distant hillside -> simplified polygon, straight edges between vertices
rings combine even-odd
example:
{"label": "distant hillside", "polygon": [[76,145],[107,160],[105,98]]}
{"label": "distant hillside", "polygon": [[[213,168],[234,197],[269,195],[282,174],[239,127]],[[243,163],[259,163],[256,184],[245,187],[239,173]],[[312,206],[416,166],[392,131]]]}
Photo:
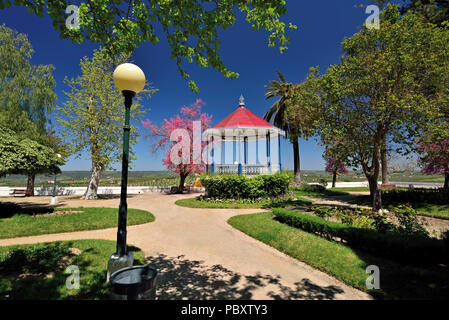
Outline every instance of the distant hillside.
{"label": "distant hillside", "polygon": [[[78,182],[86,181],[86,185],[90,177],[91,171],[63,171],[61,174],[57,175],[57,180],[61,182],[66,181],[80,181]],[[172,172],[166,171],[130,171],[128,174],[129,178],[142,177],[167,178],[174,178],[178,176]],[[23,175],[17,175],[13,174],[0,178],[0,186],[14,186],[25,185],[27,180],[27,176]],[[120,180],[121,176],[121,171],[105,171],[100,178],[103,180],[112,179],[116,179]],[[53,175],[37,175],[35,181],[36,186],[48,183],[48,181],[53,181]]]}
{"label": "distant hillside", "polygon": [[[133,186],[152,186],[156,185],[160,186],[175,185],[179,184],[179,176],[169,171],[129,171],[128,185]],[[59,186],[87,186],[90,178],[90,171],[65,171],[57,176],[57,182]],[[425,175],[419,172],[405,172],[401,173],[392,173],[390,176],[390,181],[395,182],[443,182],[445,178],[441,175]],[[321,170],[302,170],[301,173],[302,180],[307,183],[327,181],[331,183],[332,176]],[[121,171],[107,171],[102,174],[100,184],[102,186],[119,186],[121,182]],[[0,179],[0,186],[26,186],[27,177],[23,175],[9,175]],[[350,172],[346,175],[342,175],[338,176],[337,181],[351,182],[352,181],[366,181],[365,175],[360,172]],[[53,186],[53,176],[43,175],[36,175],[35,186]],[[196,175],[189,175],[186,182],[188,185],[196,179]],[[292,173],[291,169],[286,171]]]}

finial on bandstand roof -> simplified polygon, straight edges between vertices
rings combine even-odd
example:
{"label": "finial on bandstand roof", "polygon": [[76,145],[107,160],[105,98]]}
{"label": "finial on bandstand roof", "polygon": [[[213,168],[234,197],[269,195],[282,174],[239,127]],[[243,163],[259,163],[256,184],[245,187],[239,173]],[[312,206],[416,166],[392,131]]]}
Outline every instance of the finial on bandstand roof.
{"label": "finial on bandstand roof", "polygon": [[239,105],[240,107],[244,107],[245,105],[244,98],[242,94],[239,99]]}

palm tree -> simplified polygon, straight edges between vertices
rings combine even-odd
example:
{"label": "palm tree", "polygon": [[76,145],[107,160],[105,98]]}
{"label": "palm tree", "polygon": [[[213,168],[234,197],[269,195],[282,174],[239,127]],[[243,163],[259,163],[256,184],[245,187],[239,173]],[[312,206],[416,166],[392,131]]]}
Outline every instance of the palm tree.
{"label": "palm tree", "polygon": [[276,70],[278,76],[280,81],[273,80],[269,81],[269,85],[266,85],[267,89],[265,93],[266,99],[269,99],[279,97],[265,114],[264,119],[286,132],[286,137],[290,136],[290,141],[293,145],[294,163],[294,168],[295,184],[301,184],[300,167],[299,145],[298,136],[294,136],[285,120],[286,101],[292,97],[296,85],[287,82],[284,76],[280,72]]}

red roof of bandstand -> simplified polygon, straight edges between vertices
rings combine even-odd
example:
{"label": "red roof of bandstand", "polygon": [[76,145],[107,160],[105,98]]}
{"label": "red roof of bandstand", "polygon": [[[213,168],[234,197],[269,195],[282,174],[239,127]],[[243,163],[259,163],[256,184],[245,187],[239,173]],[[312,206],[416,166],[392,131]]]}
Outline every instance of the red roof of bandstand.
{"label": "red roof of bandstand", "polygon": [[224,119],[212,128],[215,129],[236,128],[239,127],[255,127],[270,128],[274,128],[274,126],[258,116],[244,107],[238,107],[237,109]]}

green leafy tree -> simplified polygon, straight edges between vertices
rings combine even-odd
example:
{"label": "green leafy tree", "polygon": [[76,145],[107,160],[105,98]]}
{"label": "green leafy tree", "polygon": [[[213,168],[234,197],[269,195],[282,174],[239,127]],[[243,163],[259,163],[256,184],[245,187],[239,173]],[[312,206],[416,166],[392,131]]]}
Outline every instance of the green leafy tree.
{"label": "green leafy tree", "polygon": [[396,152],[406,153],[410,151],[424,124],[435,116],[439,92],[447,85],[446,76],[449,58],[447,50],[449,46],[449,33],[445,30],[427,22],[421,15],[411,12],[401,17],[398,6],[388,5],[381,15],[381,28],[370,30],[364,27],[360,32],[343,41],[344,55],[340,64],[331,66],[321,80],[321,90],[325,93],[323,98],[322,119],[319,131],[324,140],[346,140],[352,142],[347,149],[350,166],[362,168],[368,180],[374,209],[381,209],[381,198],[377,182],[380,170],[380,158],[385,139],[391,139],[391,143],[397,146]]}
{"label": "green leafy tree", "polygon": [[[52,150],[55,155],[60,155],[62,159],[66,159],[70,155],[67,143],[64,142],[57,134],[55,130],[51,127],[47,127],[44,135],[37,136],[38,140],[34,139],[32,140],[43,146]],[[60,169],[56,171],[58,172],[54,172],[45,167],[43,167],[41,171],[37,170],[32,170],[27,173],[27,194],[34,197],[35,178],[37,174],[45,174],[60,173]]]}
{"label": "green leafy tree", "polygon": [[[401,9],[401,13],[405,14],[408,12],[414,12],[420,14],[425,20],[433,23],[441,27],[449,26],[449,1],[445,0],[403,0],[404,4]],[[382,184],[389,184],[388,163],[387,158],[392,149],[388,147],[385,140],[384,146],[381,152]],[[383,4],[391,1],[378,1]]]}
{"label": "green leafy tree", "polygon": [[[63,158],[59,158],[53,149],[40,144],[33,140],[26,138],[19,138],[15,132],[4,127],[0,126],[0,133],[1,137],[0,142],[0,177],[9,174],[19,174],[34,175],[38,173],[47,173],[49,174],[60,173],[60,168],[58,167],[66,162]],[[27,195],[31,195],[28,189],[27,191]]]}
{"label": "green leafy tree", "polygon": [[[36,132],[44,137],[47,120],[47,116],[52,110],[56,103],[57,97],[54,91],[56,84],[52,74],[55,66],[49,65],[31,65],[30,61],[34,51],[25,34],[20,34],[16,31],[1,24],[0,29],[0,68],[0,107],[3,114],[2,121],[11,129],[23,136],[36,138]],[[30,121],[36,123],[28,129],[30,125]]]}
{"label": "green leafy tree", "polygon": [[[401,9],[401,13],[414,12],[420,13],[427,21],[440,25],[446,24],[449,20],[449,1],[445,0],[402,0],[403,4]],[[395,3],[398,1],[386,0],[371,0],[381,6],[383,6],[388,3]]]}
{"label": "green leafy tree", "polygon": [[[254,30],[265,29],[268,33],[268,47],[278,45],[282,53],[290,39],[285,36],[285,28],[296,29],[290,22],[288,26],[278,18],[286,14],[285,0],[181,0],[177,1],[163,0],[114,0],[77,1],[61,0],[56,1],[34,0],[15,0],[12,4],[27,7],[30,12],[42,17],[46,10],[52,21],[54,28],[59,32],[61,38],[70,39],[74,42],[80,43],[86,40],[99,43],[106,48],[110,56],[116,56],[120,53],[131,53],[143,42],[150,42],[155,45],[161,40],[155,31],[161,27],[171,49],[171,58],[176,62],[179,72],[184,79],[190,78],[183,66],[184,62],[190,63],[194,62],[201,67],[212,67],[227,77],[233,79],[239,75],[229,70],[222,61],[219,54],[220,42],[218,35],[219,31],[227,29],[235,24],[238,11],[246,15],[246,20]],[[79,29],[65,27],[68,16],[65,12],[68,5],[79,5]],[[11,6],[11,0],[0,0],[0,9]],[[189,86],[194,92],[199,90],[194,81],[190,81]]]}
{"label": "green leafy tree", "polygon": [[412,0],[404,7],[403,12],[413,11],[418,12],[425,16],[427,20],[438,25],[448,24],[449,20],[449,2],[446,0]]}
{"label": "green leafy tree", "polygon": [[[36,141],[42,145],[47,139],[47,133],[46,128],[48,120],[48,115],[54,107],[57,99],[57,97],[54,91],[56,84],[52,74],[54,67],[51,65],[32,65],[30,61],[34,52],[32,47],[25,34],[21,34],[16,31],[1,24],[0,29],[0,80],[0,125],[12,130],[21,138],[28,138]],[[28,177],[27,188],[30,195],[34,194],[34,183],[35,173],[41,173],[33,170]]]}
{"label": "green leafy tree", "polygon": [[[129,56],[123,54],[114,59],[110,58],[101,51],[95,51],[92,58],[85,57],[80,61],[81,75],[74,79],[64,79],[69,90],[64,92],[67,98],[62,107],[57,107],[58,113],[57,120],[62,127],[64,136],[71,137],[70,144],[70,153],[82,158],[83,152],[87,152],[92,165],[90,182],[84,195],[85,199],[94,199],[98,198],[97,192],[102,172],[115,162],[121,160],[122,150],[122,138],[123,132],[122,128],[125,114],[124,99],[122,95],[114,85],[112,75],[116,65],[127,62]],[[144,113],[143,106],[138,102],[143,94],[152,92],[152,90],[146,90],[135,98],[131,110],[131,118],[135,121],[139,121]],[[130,159],[135,159],[132,147],[138,140],[137,127],[132,124],[130,137],[131,155]]]}

